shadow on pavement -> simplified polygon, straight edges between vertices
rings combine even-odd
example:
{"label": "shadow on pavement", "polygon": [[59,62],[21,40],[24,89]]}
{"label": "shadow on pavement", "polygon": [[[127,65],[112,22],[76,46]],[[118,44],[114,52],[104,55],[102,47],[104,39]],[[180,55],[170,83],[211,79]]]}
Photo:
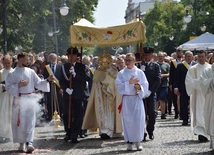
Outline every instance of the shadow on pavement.
{"label": "shadow on pavement", "polygon": [[[167,121],[163,120],[165,121],[159,121],[160,124],[181,124],[183,122],[181,121]],[[158,121],[157,120],[157,122],[158,122]]]}
{"label": "shadow on pavement", "polygon": [[167,117],[166,115],[166,119],[161,119],[157,118],[156,121],[159,122],[174,122],[172,123],[177,122],[178,122],[178,119],[171,118],[167,118]]}
{"label": "shadow on pavement", "polygon": [[[140,154],[140,151],[135,150],[131,151],[123,150],[117,150],[115,151],[110,151],[99,153],[93,153],[93,155],[102,155],[100,154],[105,155],[109,155],[122,154],[128,154],[133,153],[131,154],[139,152]],[[141,151],[142,153],[143,155],[143,151]]]}
{"label": "shadow on pavement", "polygon": [[123,145],[127,143],[125,142],[120,142],[122,141],[117,142],[116,141],[113,143],[109,143],[104,145],[107,147],[114,147],[119,145]]}
{"label": "shadow on pavement", "polygon": [[0,155],[4,155],[9,154],[7,155],[11,154],[10,155],[20,154],[24,152],[17,150],[8,150],[10,151],[6,150],[5,151],[1,151],[0,154]]}
{"label": "shadow on pavement", "polygon": [[58,139],[60,137],[64,137],[62,138],[66,137],[63,135],[59,135],[51,134],[53,135],[48,134],[50,135],[38,136],[37,135],[37,139]]}
{"label": "shadow on pavement", "polygon": [[[37,132],[37,134],[49,134],[51,132],[49,131],[39,131],[41,132]],[[55,130],[57,131],[53,131],[53,133],[65,133],[65,131],[63,130]]]}
{"label": "shadow on pavement", "polygon": [[44,150],[47,149],[51,151],[52,150],[68,150],[72,148],[75,144],[70,142],[65,142],[64,139],[36,139],[34,142],[34,147],[40,150]]}
{"label": "shadow on pavement", "polygon": [[[199,154],[208,155],[214,155],[214,150],[210,150],[212,151],[204,152],[199,152],[201,153]],[[191,152],[192,153],[182,154],[185,155],[197,155],[200,153]]]}
{"label": "shadow on pavement", "polygon": [[[189,144],[187,145],[201,144],[199,141],[195,140],[184,140],[182,141],[178,141],[167,143],[163,143],[163,145],[170,146],[182,145],[186,145]],[[196,145],[196,147],[197,147],[197,146]]]}
{"label": "shadow on pavement", "polygon": [[181,124],[172,125],[168,124],[170,125],[158,126],[156,127],[160,128],[173,127],[171,128],[175,127],[190,127],[190,125],[186,126],[182,126]]}
{"label": "shadow on pavement", "polygon": [[0,144],[5,143],[11,142],[12,141],[8,138],[0,138]]}

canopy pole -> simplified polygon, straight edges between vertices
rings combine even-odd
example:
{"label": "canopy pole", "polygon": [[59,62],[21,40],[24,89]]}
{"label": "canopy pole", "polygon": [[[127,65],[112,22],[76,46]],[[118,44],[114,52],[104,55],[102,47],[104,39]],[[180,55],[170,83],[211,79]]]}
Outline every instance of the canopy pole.
{"label": "canopy pole", "polygon": [[83,48],[84,47],[81,47],[80,51],[81,53],[80,58],[81,62],[82,60]]}
{"label": "canopy pole", "polygon": [[144,53],[143,49],[142,45],[143,46],[141,42],[140,45],[139,49],[140,57],[140,61],[143,61],[143,53]]}

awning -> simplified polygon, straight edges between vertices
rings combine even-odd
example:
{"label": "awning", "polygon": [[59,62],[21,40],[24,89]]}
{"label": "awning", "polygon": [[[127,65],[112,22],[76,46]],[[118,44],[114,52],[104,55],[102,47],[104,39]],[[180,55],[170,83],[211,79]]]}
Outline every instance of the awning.
{"label": "awning", "polygon": [[198,37],[195,38],[179,46],[178,48],[182,48],[184,50],[193,50],[191,51],[196,50],[214,50],[214,35],[210,33],[207,32],[203,34]]}

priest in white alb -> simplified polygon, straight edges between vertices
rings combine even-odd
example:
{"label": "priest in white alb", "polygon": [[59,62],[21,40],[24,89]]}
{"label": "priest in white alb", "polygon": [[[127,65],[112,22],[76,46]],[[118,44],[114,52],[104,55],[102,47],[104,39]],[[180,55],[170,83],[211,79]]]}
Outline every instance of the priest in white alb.
{"label": "priest in white alb", "polygon": [[205,69],[211,66],[211,65],[206,62],[206,52],[204,51],[199,51],[198,54],[198,64],[195,65],[190,68],[187,72],[186,78],[185,81],[186,89],[187,93],[190,97],[190,108],[191,124],[191,128],[194,134],[198,135],[198,140],[201,142],[207,142],[208,140],[208,135],[206,131],[205,125],[204,114],[205,113],[204,109],[205,103],[205,99],[202,91],[200,85],[201,83],[199,79]]}
{"label": "priest in white alb", "polygon": [[12,113],[12,97],[9,93],[5,91],[5,80],[9,72],[13,70],[12,65],[12,57],[9,55],[5,55],[2,59],[3,64],[4,68],[0,71],[0,101],[1,99],[0,106],[0,137],[4,139],[7,138],[11,139],[12,137],[11,121]]}
{"label": "priest in white alb", "polygon": [[201,84],[201,88],[203,93],[205,97],[204,117],[205,121],[205,126],[207,134],[210,136],[211,144],[210,142],[210,147],[213,151],[214,149],[214,114],[214,79],[214,64],[211,64],[213,65],[209,67],[204,70],[201,76],[200,81],[202,82]]}
{"label": "priest in white alb", "polygon": [[122,95],[122,102],[119,108],[119,110],[121,110],[122,119],[122,123],[124,134],[124,138],[127,143],[127,150],[132,150],[132,144],[135,143],[138,151],[142,150],[142,147],[140,143],[144,138],[145,113],[143,100],[142,100],[148,91],[148,82],[144,73],[144,72],[139,69],[135,66],[135,57],[133,53],[128,53],[125,58],[125,61],[126,67],[118,73],[118,75],[116,79],[116,86],[119,94]]}
{"label": "priest in white alb", "polygon": [[[54,80],[53,75],[51,75],[45,80],[41,80],[37,75],[34,70],[31,69],[27,67],[28,63],[28,54],[24,52],[18,54],[18,61],[17,66],[14,70],[9,73],[6,79],[5,83],[5,87],[7,92],[14,97],[12,108],[12,128],[13,142],[16,143],[20,143],[19,151],[20,150],[25,151],[27,151],[27,153],[32,153],[34,150],[33,144],[35,124],[36,122],[36,113],[39,109],[39,101],[42,97],[41,95],[34,93],[35,89],[36,88],[45,92],[51,91],[50,90],[49,81]],[[25,146],[28,148],[25,150]]]}

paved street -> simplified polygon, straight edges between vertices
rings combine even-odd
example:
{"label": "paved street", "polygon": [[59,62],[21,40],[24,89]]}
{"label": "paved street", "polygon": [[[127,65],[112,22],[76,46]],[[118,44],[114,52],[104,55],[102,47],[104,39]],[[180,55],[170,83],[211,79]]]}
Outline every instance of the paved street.
{"label": "paved street", "polygon": [[[54,126],[38,127],[36,129],[34,145],[36,149],[33,154],[38,155],[69,155],[73,154],[78,155],[98,155],[129,154],[134,154],[157,155],[184,155],[207,154],[214,154],[209,147],[209,142],[205,143],[201,143],[197,140],[197,136],[192,134],[190,130],[190,126],[181,126],[181,120],[174,120],[172,116],[167,116],[167,120],[161,120],[159,115],[157,120],[156,127],[154,135],[155,139],[152,141],[147,138],[147,141],[142,143],[143,147],[143,151],[134,151],[130,152],[126,151],[126,144],[122,138],[118,138],[104,141],[99,138],[98,134],[94,133],[90,133],[88,137],[83,139],[79,139],[81,142],[77,144],[68,143],[63,140],[64,136],[63,127],[58,128],[54,128]],[[26,153],[21,153],[17,151],[18,145],[11,142],[6,143],[0,143],[0,155],[14,155],[18,154],[23,155]]]}

